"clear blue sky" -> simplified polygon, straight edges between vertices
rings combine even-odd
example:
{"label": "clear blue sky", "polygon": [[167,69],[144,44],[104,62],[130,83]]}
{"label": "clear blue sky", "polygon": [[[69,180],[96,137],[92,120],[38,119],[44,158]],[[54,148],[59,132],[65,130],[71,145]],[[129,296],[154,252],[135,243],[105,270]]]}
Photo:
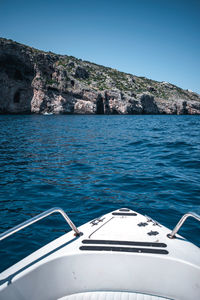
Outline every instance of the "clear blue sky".
{"label": "clear blue sky", "polygon": [[160,81],[168,81],[186,89],[190,89],[200,94],[200,0],[120,0],[103,0],[99,1],[93,0],[57,0],[52,1],[6,0],[0,0],[0,36],[7,38],[44,50],[74,56],[126,72]]}

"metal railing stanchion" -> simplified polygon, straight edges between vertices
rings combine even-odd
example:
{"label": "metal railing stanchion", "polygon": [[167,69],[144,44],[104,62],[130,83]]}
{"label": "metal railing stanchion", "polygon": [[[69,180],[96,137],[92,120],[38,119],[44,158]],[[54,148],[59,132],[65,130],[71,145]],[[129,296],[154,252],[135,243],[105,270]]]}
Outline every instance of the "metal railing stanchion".
{"label": "metal railing stanchion", "polygon": [[8,230],[1,234],[0,235],[0,241],[1,241],[15,233],[29,226],[50,215],[54,213],[60,213],[71,228],[75,233],[76,236],[80,236],[81,234],[81,233],[74,224],[64,211],[64,210],[58,207],[54,207],[56,208],[52,208],[26,221]]}
{"label": "metal railing stanchion", "polygon": [[172,231],[172,232],[167,235],[168,237],[168,238],[172,239],[176,237],[175,236],[176,234],[183,224],[188,217],[192,217],[199,221],[200,221],[200,216],[197,214],[193,212],[189,212],[184,215],[182,217],[179,221],[175,227]]}

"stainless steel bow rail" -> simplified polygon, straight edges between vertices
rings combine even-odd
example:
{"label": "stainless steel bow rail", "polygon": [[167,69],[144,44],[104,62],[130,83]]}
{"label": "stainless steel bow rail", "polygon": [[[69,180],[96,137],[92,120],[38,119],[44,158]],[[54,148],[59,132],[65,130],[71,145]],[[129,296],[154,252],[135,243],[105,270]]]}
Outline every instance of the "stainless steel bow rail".
{"label": "stainless steel bow rail", "polygon": [[39,221],[40,220],[45,218],[50,215],[54,213],[60,213],[71,228],[75,233],[76,236],[80,236],[81,234],[81,233],[73,223],[67,215],[61,208],[57,207],[50,209],[20,224],[8,230],[1,234],[0,235],[0,241],[25,228]]}
{"label": "stainless steel bow rail", "polygon": [[166,235],[171,239],[176,237],[175,236],[176,234],[183,224],[188,217],[192,217],[199,221],[200,221],[200,215],[197,214],[192,212],[189,212],[184,215],[182,217],[177,224],[170,234]]}

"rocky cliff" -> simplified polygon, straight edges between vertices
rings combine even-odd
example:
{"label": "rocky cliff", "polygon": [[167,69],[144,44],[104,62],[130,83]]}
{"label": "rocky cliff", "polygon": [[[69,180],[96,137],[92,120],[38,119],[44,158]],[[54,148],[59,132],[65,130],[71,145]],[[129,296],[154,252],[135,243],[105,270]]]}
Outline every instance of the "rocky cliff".
{"label": "rocky cliff", "polygon": [[77,114],[200,114],[200,95],[188,90],[184,90],[170,83],[153,81],[144,77],[139,77],[121,72],[111,68],[106,67],[82,60],[71,56],[54,54],[54,53],[41,51],[12,41],[13,40],[0,39],[0,113],[41,113],[50,112],[54,113]]}

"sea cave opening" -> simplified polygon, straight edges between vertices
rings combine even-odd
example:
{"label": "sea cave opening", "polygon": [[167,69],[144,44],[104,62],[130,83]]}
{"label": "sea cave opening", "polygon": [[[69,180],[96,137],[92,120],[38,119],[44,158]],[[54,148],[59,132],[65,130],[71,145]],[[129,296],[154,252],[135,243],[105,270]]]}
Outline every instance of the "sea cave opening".
{"label": "sea cave opening", "polygon": [[17,91],[14,95],[13,102],[16,103],[20,103],[20,91]]}
{"label": "sea cave opening", "polygon": [[104,114],[104,106],[103,99],[101,95],[98,95],[96,102],[96,114]]}

